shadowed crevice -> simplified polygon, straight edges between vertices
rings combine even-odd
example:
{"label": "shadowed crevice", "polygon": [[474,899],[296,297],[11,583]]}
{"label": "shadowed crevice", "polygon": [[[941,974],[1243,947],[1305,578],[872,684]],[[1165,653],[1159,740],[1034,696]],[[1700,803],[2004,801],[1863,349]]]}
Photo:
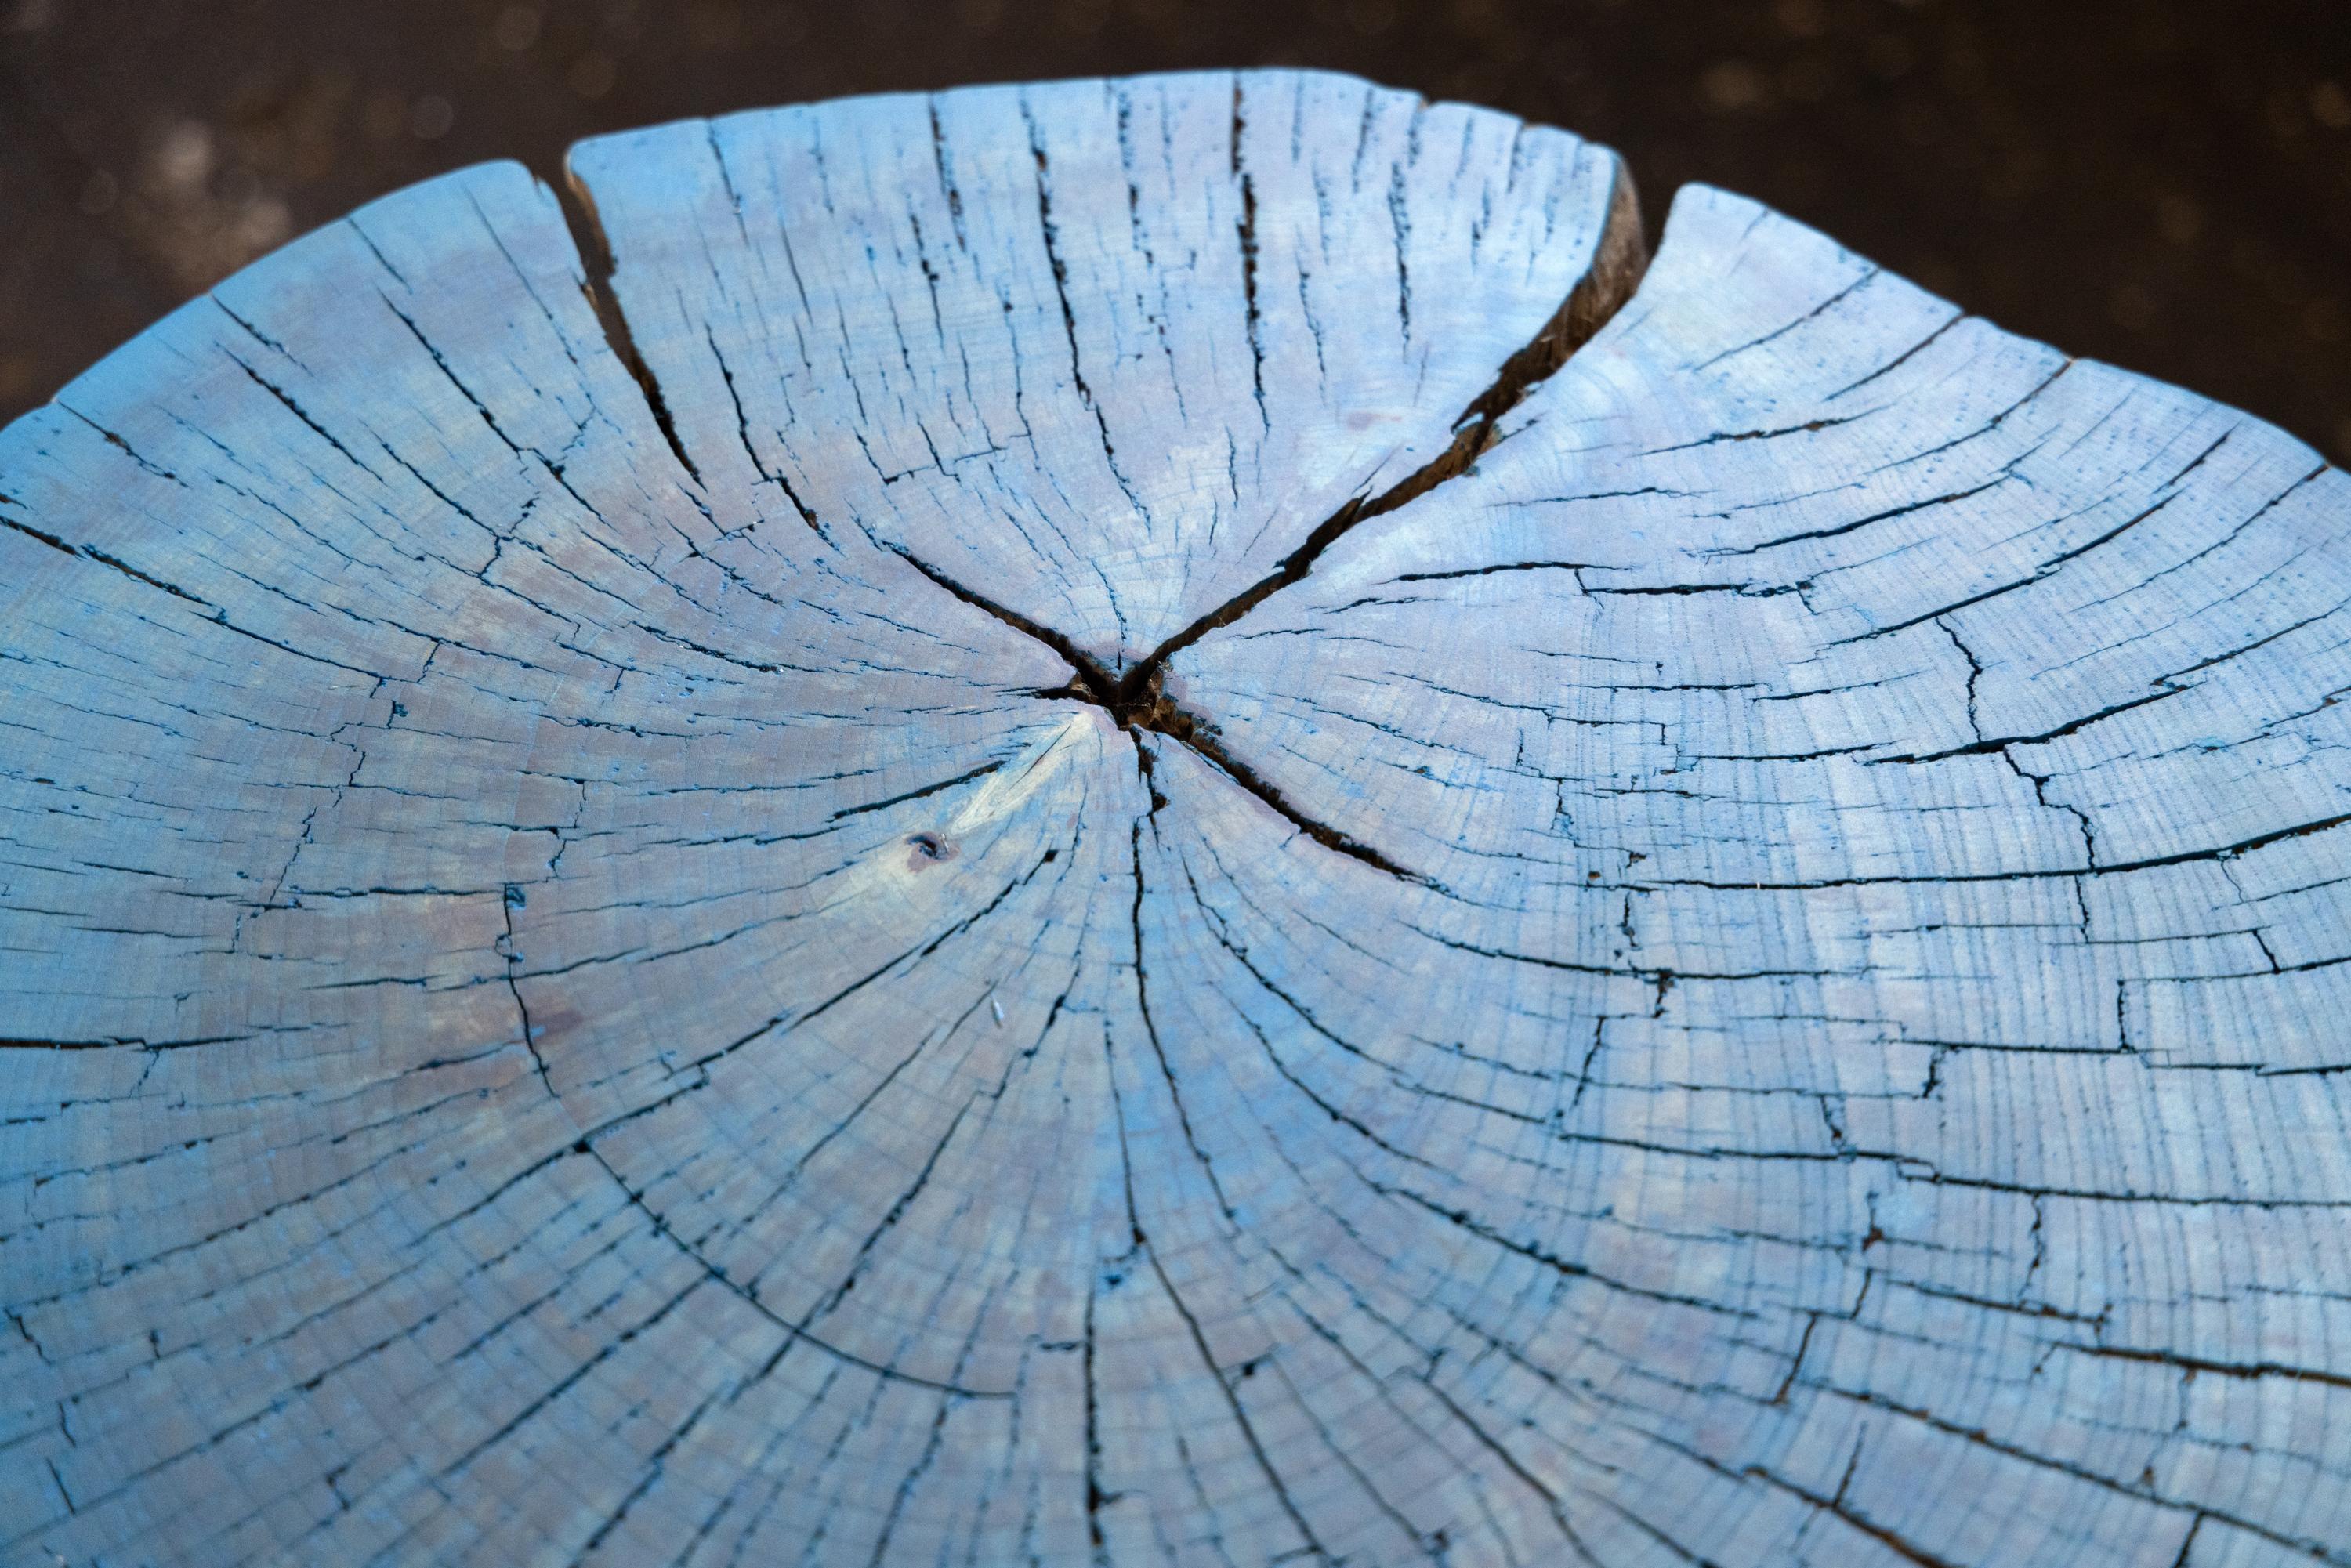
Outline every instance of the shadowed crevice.
{"label": "shadowed crevice", "polygon": [[565,181],[554,189],[559,206],[570,231],[581,265],[581,287],[610,349],[636,382],[660,432],[677,461],[699,486],[703,478],[678,435],[658,381],[638,350],[626,317],[610,284],[614,267],[611,246],[588,186],[567,168]]}
{"label": "shadowed crevice", "polygon": [[[904,549],[893,547],[893,552],[939,588],[1046,646],[1069,664],[1076,677],[1069,685],[1035,692],[1040,697],[1086,702],[1105,709],[1123,730],[1158,734],[1182,744],[1318,843],[1402,880],[1434,886],[1426,877],[1400,865],[1376,849],[1305,814],[1253,769],[1231,755],[1217,739],[1215,727],[1182,708],[1162,690],[1165,665],[1155,660],[1120,679],[1065,636],[963,585]],[[1149,748],[1137,741],[1138,762],[1152,789],[1154,809],[1162,802],[1154,783]]]}
{"label": "shadowed crevice", "polygon": [[1431,887],[1437,885],[1430,878],[1395,862],[1374,847],[1306,815],[1260,775],[1229,753],[1217,739],[1214,727],[1198,720],[1167,698],[1158,695],[1155,683],[1151,706],[1120,720],[1131,729],[1148,730],[1181,743],[1323,848],[1350,857],[1403,881]]}
{"label": "shadowed crevice", "polygon": [[883,545],[941,589],[1049,648],[1071,666],[1077,682],[1071,687],[1049,695],[1078,697],[1106,707],[1124,724],[1123,691],[1125,683],[1110,674],[1106,667],[1063,634],[948,577],[899,545]]}

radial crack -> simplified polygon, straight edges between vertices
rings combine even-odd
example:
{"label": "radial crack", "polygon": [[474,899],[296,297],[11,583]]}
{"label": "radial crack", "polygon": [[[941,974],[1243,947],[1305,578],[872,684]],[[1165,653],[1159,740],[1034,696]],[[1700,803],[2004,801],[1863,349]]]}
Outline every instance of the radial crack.
{"label": "radial crack", "polygon": [[581,261],[580,287],[611,351],[638,384],[659,431],[679,463],[699,486],[703,477],[680,439],[659,382],[637,349],[625,314],[611,285],[613,265],[611,250],[590,189],[578,176],[568,172],[558,201]]}
{"label": "radial crack", "polygon": [[1444,452],[1375,497],[1351,498],[1317,527],[1265,577],[1166,639],[1129,673],[1128,681],[1144,679],[1177,652],[1248,614],[1270,596],[1307,578],[1321,555],[1349,530],[1370,518],[1393,511],[1465,472],[1493,444],[1499,420],[1535,387],[1559,371],[1628,300],[1646,271],[1649,258],[1633,182],[1620,166],[1592,266],[1566,300],[1535,337],[1504,361],[1492,383],[1455,421],[1456,437]]}
{"label": "radial crack", "polygon": [[1163,691],[1164,666],[1155,659],[1118,677],[1064,635],[989,599],[950,578],[903,549],[892,548],[907,564],[949,593],[1050,648],[1070,664],[1077,678],[1068,686],[1038,692],[1037,695],[1083,701],[1105,709],[1121,727],[1130,732],[1151,731],[1183,744],[1318,843],[1401,879],[1425,886],[1436,886],[1429,878],[1399,864],[1376,849],[1305,814],[1253,769],[1231,755],[1216,737],[1215,727],[1181,707]]}

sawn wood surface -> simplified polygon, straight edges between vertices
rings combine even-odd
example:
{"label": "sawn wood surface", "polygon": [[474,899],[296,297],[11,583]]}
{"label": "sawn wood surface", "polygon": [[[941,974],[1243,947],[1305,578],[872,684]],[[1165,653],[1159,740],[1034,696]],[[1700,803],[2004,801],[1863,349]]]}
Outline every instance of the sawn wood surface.
{"label": "sawn wood surface", "polygon": [[1565,133],[1308,72],[982,89],[747,114],[592,141],[573,154],[586,257],[557,197],[516,164],[475,168],[386,198],[253,266],[126,346],[0,436],[0,1555],[8,1563],[1211,1564],[2276,1566],[2351,1559],[2351,481],[2258,420],[1996,329],[1749,200],[1685,188],[1647,247],[1616,156]]}

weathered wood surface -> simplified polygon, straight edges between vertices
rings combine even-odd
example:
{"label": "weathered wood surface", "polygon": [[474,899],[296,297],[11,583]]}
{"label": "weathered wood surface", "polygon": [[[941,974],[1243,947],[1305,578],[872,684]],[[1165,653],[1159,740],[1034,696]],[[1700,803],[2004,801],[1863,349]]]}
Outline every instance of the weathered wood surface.
{"label": "weathered wood surface", "polygon": [[2186,394],[2001,333],[1744,199],[1684,190],[1647,269],[1616,160],[1572,136],[1311,74],[987,89],[753,114],[590,142],[576,154],[629,339],[607,337],[556,199],[514,165],[474,169],[388,198],[255,266],[126,347],[0,438],[0,1557],[13,1563],[2195,1564],[2351,1562],[2351,485],[2280,432]]}

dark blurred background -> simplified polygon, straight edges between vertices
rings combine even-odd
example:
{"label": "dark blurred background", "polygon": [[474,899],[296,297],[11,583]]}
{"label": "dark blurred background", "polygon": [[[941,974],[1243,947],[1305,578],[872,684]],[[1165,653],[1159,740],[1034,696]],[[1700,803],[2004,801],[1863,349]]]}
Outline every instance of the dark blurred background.
{"label": "dark blurred background", "polygon": [[1653,230],[1679,183],[1707,180],[1761,198],[2005,327],[2191,387],[2277,422],[2341,462],[2351,460],[2351,0],[872,0],[758,4],[716,0],[0,0],[0,421],[36,404],[114,344],[244,261],[385,191],[461,163],[509,155],[554,178],[566,143],[588,133],[690,115],[858,92],[1005,79],[1245,64],[1322,65],[1558,124],[1615,146],[1635,170]]}

